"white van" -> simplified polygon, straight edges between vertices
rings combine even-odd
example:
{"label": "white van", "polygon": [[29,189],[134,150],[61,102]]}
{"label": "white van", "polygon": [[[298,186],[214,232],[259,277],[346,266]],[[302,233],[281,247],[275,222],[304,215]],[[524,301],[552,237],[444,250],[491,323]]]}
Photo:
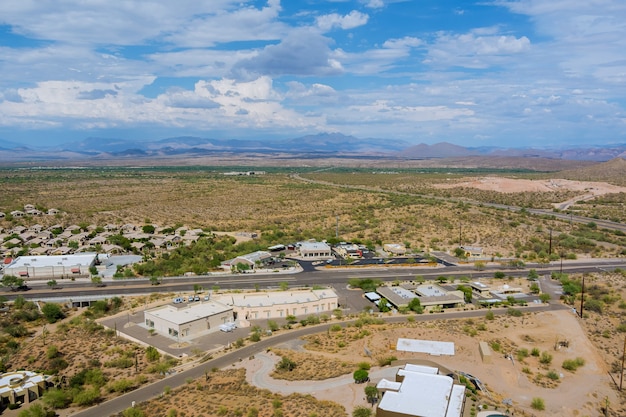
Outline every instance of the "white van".
{"label": "white van", "polygon": [[173,303],[176,304],[183,303],[184,301],[185,300],[181,297],[177,297],[173,299]]}

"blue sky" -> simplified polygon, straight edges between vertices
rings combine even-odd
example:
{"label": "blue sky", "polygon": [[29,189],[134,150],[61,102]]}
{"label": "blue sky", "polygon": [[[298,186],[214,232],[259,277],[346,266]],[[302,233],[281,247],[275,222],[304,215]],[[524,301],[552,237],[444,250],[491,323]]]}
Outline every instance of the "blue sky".
{"label": "blue sky", "polygon": [[186,0],[22,0],[0,2],[0,139],[28,145],[52,145],[93,136],[149,140],[182,135],[239,139],[258,138],[272,140],[326,132],[337,132],[358,137],[432,144],[445,141],[466,146],[540,147],[626,143],[626,3],[622,0],[452,0],[208,1]]}

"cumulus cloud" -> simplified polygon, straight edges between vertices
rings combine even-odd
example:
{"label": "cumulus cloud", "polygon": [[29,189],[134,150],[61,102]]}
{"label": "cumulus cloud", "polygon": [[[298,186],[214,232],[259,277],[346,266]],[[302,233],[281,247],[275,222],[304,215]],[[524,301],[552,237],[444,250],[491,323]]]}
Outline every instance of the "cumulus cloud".
{"label": "cumulus cloud", "polygon": [[233,69],[233,74],[238,77],[245,78],[253,78],[261,74],[266,74],[271,76],[288,75],[298,75],[302,76],[315,75],[335,75],[343,72],[338,60],[332,58],[329,46],[331,40],[308,28],[303,28],[293,31],[277,45],[269,45],[260,50],[256,56],[240,61]]}
{"label": "cumulus cloud", "polygon": [[348,14],[343,16],[335,13],[324,15],[317,17],[316,22],[317,26],[323,31],[328,31],[335,28],[340,28],[345,30],[355,28],[366,24],[369,18],[368,15],[355,10],[353,10]]}

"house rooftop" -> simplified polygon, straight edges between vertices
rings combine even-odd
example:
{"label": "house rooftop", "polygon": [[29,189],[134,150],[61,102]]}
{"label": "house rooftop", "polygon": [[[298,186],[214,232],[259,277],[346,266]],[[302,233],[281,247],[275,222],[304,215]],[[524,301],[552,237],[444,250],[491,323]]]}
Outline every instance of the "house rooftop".
{"label": "house rooftop", "polygon": [[378,383],[387,389],[378,406],[378,410],[384,410],[394,414],[405,416],[452,417],[460,417],[463,406],[465,386],[455,385],[453,379],[447,376],[434,374],[430,371],[426,373],[405,368],[400,370],[402,374],[401,383],[398,389],[394,390],[397,385],[389,381]]}

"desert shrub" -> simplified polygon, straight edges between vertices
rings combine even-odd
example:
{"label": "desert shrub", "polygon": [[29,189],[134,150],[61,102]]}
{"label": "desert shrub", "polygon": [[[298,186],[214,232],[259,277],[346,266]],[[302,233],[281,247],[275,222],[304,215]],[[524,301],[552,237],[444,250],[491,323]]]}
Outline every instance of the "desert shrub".
{"label": "desert shrub", "polygon": [[368,362],[361,362],[359,363],[358,364],[358,368],[361,369],[366,370],[370,370],[371,368],[371,364]]}
{"label": "desert shrub", "polygon": [[554,380],[559,380],[559,378],[560,378],[558,373],[554,371],[549,371],[546,375],[549,379]]}
{"label": "desert shrub", "polygon": [[44,316],[49,323],[54,323],[61,319],[65,317],[64,313],[59,305],[55,303],[46,303],[42,308],[42,312]]}
{"label": "desert shrub", "polygon": [[601,300],[595,299],[589,299],[584,302],[584,307],[586,310],[595,312],[599,314],[603,314],[603,304],[604,304]]}
{"label": "desert shrub", "polygon": [[531,355],[535,357],[539,357],[540,355],[540,350],[536,347],[531,350]]}
{"label": "desert shrub", "polygon": [[382,357],[377,360],[379,366],[387,366],[391,365],[392,362],[397,360],[397,357],[393,356],[389,356],[385,357]]}
{"label": "desert shrub", "polygon": [[562,368],[572,372],[575,372],[577,369],[585,364],[585,360],[582,358],[578,357],[575,359],[564,360],[562,364]]}
{"label": "desert shrub", "polygon": [[132,407],[123,411],[122,414],[123,417],[144,417],[145,415],[143,411],[141,409]]}
{"label": "desert shrub", "polygon": [[161,355],[160,354],[156,348],[152,346],[150,346],[146,348],[146,359],[150,362],[155,362],[159,360]]}
{"label": "desert shrub", "polygon": [[292,371],[297,366],[296,362],[295,362],[287,357],[282,357],[281,362],[280,360],[276,367],[278,369],[276,370],[287,371]]}
{"label": "desert shrub", "polygon": [[26,328],[26,327],[20,324],[13,324],[5,327],[4,330],[5,332],[13,337],[14,337],[18,338],[23,337],[29,334],[29,332]]}
{"label": "desert shrub", "polygon": [[507,307],[507,314],[513,317],[521,317],[523,314],[524,313],[520,310],[509,307],[508,309]]}
{"label": "desert shrub", "polygon": [[332,332],[337,332],[342,330],[342,326],[338,324],[334,324],[330,326],[329,330]]}
{"label": "desert shrub", "polygon": [[55,345],[51,345],[47,348],[46,355],[48,359],[52,359],[55,358],[59,356],[59,352],[58,349]]}
{"label": "desert shrub", "polygon": [[124,356],[119,358],[113,359],[104,363],[104,367],[117,368],[124,369],[132,367],[134,364],[134,360],[131,358]]}
{"label": "desert shrub", "polygon": [[552,355],[547,352],[543,351],[545,352],[542,352],[539,360],[541,364],[548,365],[551,363],[553,358]]}
{"label": "desert shrub", "polygon": [[87,406],[92,405],[96,403],[100,400],[101,396],[99,388],[94,387],[90,389],[84,390],[77,390],[73,397],[73,401],[76,405],[83,406]]}
{"label": "desert shrub", "polygon": [[133,381],[124,378],[112,382],[108,385],[107,390],[110,392],[122,393],[130,391],[134,389],[135,387]]}
{"label": "desert shrub", "polygon": [[525,348],[521,348],[517,350],[516,354],[518,361],[522,361],[529,356],[529,353],[527,349]]}
{"label": "desert shrub", "polygon": [[356,407],[355,407],[352,413],[352,417],[371,417],[372,415],[372,411],[370,408],[363,406],[358,406]]}
{"label": "desert shrub", "polygon": [[62,409],[67,407],[71,404],[72,400],[71,394],[68,391],[52,388],[44,392],[42,399],[45,404],[50,407],[54,409]]}
{"label": "desert shrub", "polygon": [[55,417],[56,413],[51,410],[47,410],[45,407],[38,403],[34,403],[28,408],[21,411],[18,415],[18,417]]}
{"label": "desert shrub", "polygon": [[490,310],[486,313],[485,318],[488,320],[494,320],[495,317],[493,311]]}
{"label": "desert shrub", "polygon": [[543,399],[538,397],[536,397],[532,399],[531,403],[531,407],[536,410],[541,411],[545,410],[545,403]]}

